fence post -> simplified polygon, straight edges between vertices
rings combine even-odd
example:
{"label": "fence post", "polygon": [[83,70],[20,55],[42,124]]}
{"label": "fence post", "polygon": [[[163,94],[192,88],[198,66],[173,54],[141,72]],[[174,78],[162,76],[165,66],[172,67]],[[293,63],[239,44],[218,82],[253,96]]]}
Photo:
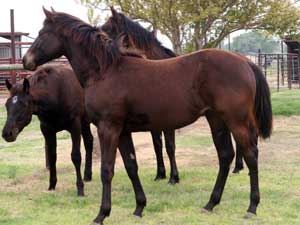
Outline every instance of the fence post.
{"label": "fence post", "polygon": [[287,56],[287,74],[288,88],[291,89],[292,71],[292,57],[290,53],[288,53]]}
{"label": "fence post", "polygon": [[261,51],[262,50],[258,49],[258,64],[261,69],[262,69],[261,55]]}
{"label": "fence post", "polygon": [[280,80],[280,68],[278,67],[280,67],[279,63],[280,65],[279,58],[280,60],[280,56],[278,53],[277,58],[277,92],[279,92]]}
{"label": "fence post", "polygon": [[[10,15],[11,31],[11,64],[15,64],[16,59],[15,52],[16,48],[15,50],[15,37],[14,20],[14,11],[12,8],[10,11]],[[17,71],[13,70],[11,72],[11,80],[14,85],[16,82],[16,72]]]}
{"label": "fence post", "polygon": [[282,53],[281,60],[281,81],[283,87],[284,85],[284,65],[285,67],[284,60],[284,56]]}

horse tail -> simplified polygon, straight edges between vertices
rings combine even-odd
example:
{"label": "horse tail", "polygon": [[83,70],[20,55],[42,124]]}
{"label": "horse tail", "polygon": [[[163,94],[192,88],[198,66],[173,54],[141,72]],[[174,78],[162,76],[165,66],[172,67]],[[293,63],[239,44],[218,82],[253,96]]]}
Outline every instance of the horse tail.
{"label": "horse tail", "polygon": [[252,69],[255,75],[256,83],[255,107],[255,116],[258,129],[259,133],[258,133],[263,139],[270,137],[270,136],[272,132],[273,122],[272,109],[270,95],[270,90],[267,82],[261,70],[257,65],[250,61],[248,61],[248,63]]}

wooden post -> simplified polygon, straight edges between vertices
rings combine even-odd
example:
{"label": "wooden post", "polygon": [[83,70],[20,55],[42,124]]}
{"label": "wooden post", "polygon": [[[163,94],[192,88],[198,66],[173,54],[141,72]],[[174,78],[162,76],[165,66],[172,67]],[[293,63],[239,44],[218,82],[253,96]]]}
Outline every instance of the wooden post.
{"label": "wooden post", "polygon": [[277,54],[277,90],[279,93],[280,81],[280,56],[281,55]]}
{"label": "wooden post", "polygon": [[261,51],[262,50],[258,49],[258,64],[261,69],[262,69],[262,62],[261,55]]}
{"label": "wooden post", "polygon": [[[16,60],[16,59],[15,50],[16,52],[15,45],[15,37],[14,20],[14,11],[12,8],[10,11],[10,15],[11,31],[11,64],[15,64]],[[14,85],[16,82],[16,72],[17,71],[13,70],[11,72],[11,80]]]}

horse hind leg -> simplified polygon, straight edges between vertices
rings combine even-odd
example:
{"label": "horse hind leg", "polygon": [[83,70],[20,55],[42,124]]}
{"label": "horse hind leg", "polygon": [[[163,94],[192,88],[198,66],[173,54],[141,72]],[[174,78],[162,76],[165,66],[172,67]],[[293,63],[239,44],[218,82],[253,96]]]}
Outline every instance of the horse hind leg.
{"label": "horse hind leg", "polygon": [[166,177],[166,172],[164,163],[163,159],[162,146],[162,132],[151,132],[152,139],[156,156],[157,162],[157,174],[154,180],[156,181],[158,180],[165,179]]}
{"label": "horse hind leg", "polygon": [[250,181],[251,190],[250,195],[250,203],[249,207],[247,211],[246,217],[256,214],[257,207],[260,201],[259,187],[258,176],[258,160],[257,135],[256,131],[254,127],[251,123],[245,123],[243,124],[237,124],[231,125],[231,130],[233,134],[235,140],[240,147],[241,145],[241,150],[245,161],[249,169]]}
{"label": "horse hind leg", "polygon": [[215,206],[220,202],[225,185],[229,172],[231,163],[234,157],[234,152],[231,139],[230,132],[228,128],[222,119],[220,119],[217,115],[212,112],[205,114],[210,126],[214,143],[217,151],[219,162],[219,170],[216,182],[213,190],[210,197],[209,201],[204,208],[205,211],[212,211]]}
{"label": "horse hind leg", "polygon": [[239,173],[242,169],[243,171],[244,166],[243,168],[243,162],[242,151],[241,147],[237,144],[236,145],[236,157],[235,166],[232,172],[233,173]]}
{"label": "horse hind leg", "polygon": [[165,143],[167,153],[169,158],[171,171],[170,170],[170,175],[169,184],[174,184],[179,183],[179,175],[176,163],[175,154],[175,147],[176,149],[175,142],[175,130],[171,130],[173,131],[164,131]]}

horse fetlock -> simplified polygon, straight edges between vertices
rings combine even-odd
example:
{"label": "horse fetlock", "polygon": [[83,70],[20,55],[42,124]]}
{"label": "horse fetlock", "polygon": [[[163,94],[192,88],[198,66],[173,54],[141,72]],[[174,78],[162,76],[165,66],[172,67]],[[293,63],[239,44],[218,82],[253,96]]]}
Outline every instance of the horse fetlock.
{"label": "horse fetlock", "polygon": [[57,181],[57,179],[50,179],[49,186],[48,190],[55,190],[56,185]]}
{"label": "horse fetlock", "polygon": [[92,179],[92,172],[85,172],[84,175],[84,181],[86,182],[90,182]]}
{"label": "horse fetlock", "polygon": [[76,184],[77,188],[77,195],[80,196],[84,196],[84,183],[82,181],[78,181]]}

